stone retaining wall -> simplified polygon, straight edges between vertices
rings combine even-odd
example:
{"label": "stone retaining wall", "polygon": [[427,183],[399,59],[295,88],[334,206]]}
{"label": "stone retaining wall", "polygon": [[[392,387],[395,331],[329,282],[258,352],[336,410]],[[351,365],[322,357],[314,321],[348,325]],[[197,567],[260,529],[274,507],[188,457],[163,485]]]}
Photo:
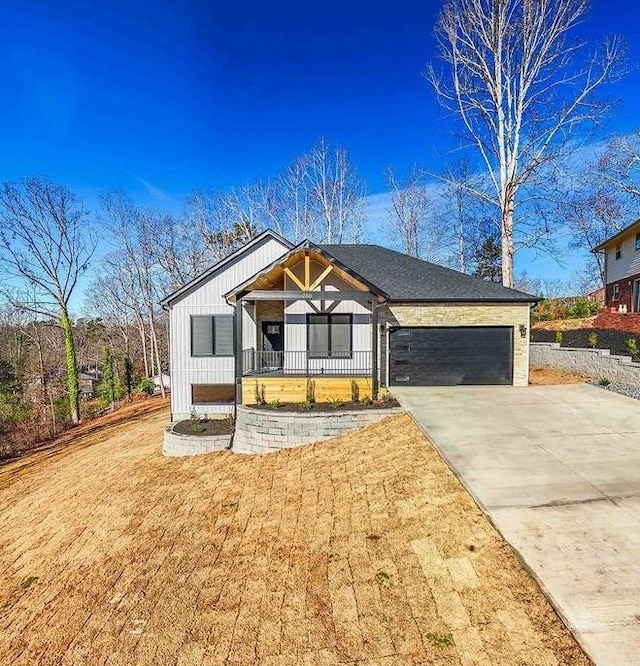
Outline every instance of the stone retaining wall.
{"label": "stone retaining wall", "polygon": [[359,429],[376,422],[390,415],[403,412],[401,408],[358,410],[338,410],[332,413],[282,412],[253,409],[245,406],[237,406],[236,427],[232,450],[240,454],[267,453],[286,448],[290,448],[325,440]]}
{"label": "stone retaining wall", "polygon": [[610,350],[562,347],[557,343],[538,342],[531,344],[530,353],[530,363],[532,367],[542,367],[559,369],[576,374],[596,378],[605,378],[613,382],[618,382],[633,385],[640,385],[640,364],[632,362],[631,357],[611,354]]}
{"label": "stone retaining wall", "polygon": [[211,435],[207,436],[178,434],[173,431],[174,424],[173,423],[165,428],[163,443],[163,454],[167,456],[183,456],[203,454],[212,452],[221,451],[229,448],[232,436],[230,435]]}

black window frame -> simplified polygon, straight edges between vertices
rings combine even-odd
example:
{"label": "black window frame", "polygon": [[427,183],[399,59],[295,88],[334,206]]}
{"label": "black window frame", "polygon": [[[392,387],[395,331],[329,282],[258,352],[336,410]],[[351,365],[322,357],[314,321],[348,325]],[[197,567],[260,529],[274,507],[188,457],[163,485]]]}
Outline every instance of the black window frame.
{"label": "black window frame", "polygon": [[620,294],[619,283],[614,283],[612,289],[612,301],[618,301],[620,297]]}
{"label": "black window frame", "polygon": [[[215,322],[216,317],[223,317],[231,319],[232,330],[232,334],[235,334],[234,315],[221,313],[217,314],[207,314],[199,315],[191,314],[189,322],[190,324],[190,358],[235,358],[235,339],[233,340],[231,353],[227,354],[215,353],[216,345]],[[211,353],[195,354],[193,346],[193,319],[206,319],[211,319],[211,325],[212,331],[211,335],[212,341],[212,349]]]}
{"label": "black window frame", "polygon": [[[307,344],[306,343],[307,354],[309,359],[353,359],[353,313],[327,313],[319,312],[317,313],[307,313],[306,320]],[[348,317],[349,321],[349,350],[348,354],[343,351],[334,357],[332,349],[332,319],[335,317]],[[326,353],[322,352],[312,351],[309,349],[310,343],[310,329],[313,317],[328,317],[328,350]]]}
{"label": "black window frame", "polygon": [[622,244],[620,243],[616,245],[615,250],[615,259],[617,260],[621,258],[622,250]]}

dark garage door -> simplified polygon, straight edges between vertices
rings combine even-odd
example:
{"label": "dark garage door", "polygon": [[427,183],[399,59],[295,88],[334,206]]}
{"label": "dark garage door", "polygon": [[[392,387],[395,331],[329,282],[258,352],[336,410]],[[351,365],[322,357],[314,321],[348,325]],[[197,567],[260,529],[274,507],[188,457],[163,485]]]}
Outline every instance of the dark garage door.
{"label": "dark garage door", "polygon": [[390,329],[390,384],[422,386],[477,384],[512,384],[512,349],[513,327],[402,327]]}

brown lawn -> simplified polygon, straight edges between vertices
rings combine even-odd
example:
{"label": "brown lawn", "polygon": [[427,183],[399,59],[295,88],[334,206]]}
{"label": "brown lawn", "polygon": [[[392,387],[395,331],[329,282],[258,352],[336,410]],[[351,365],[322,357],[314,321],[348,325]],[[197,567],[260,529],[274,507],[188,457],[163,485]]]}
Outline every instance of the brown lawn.
{"label": "brown lawn", "polygon": [[0,663],[17,666],[149,664],[185,666],[215,664],[404,666],[409,664],[578,665],[590,663],[513,554],[407,416],[393,417],[364,431],[329,442],[261,457],[239,457],[229,452],[188,459],[164,459],[160,453],[162,428],[169,414],[156,409],[127,421],[115,418],[106,428],[90,430],[64,449],[52,449],[0,469]]}
{"label": "brown lawn", "polygon": [[558,369],[552,368],[545,368],[535,367],[530,369],[529,378],[530,385],[546,385],[567,384],[584,383],[590,381],[589,377],[578,375]]}

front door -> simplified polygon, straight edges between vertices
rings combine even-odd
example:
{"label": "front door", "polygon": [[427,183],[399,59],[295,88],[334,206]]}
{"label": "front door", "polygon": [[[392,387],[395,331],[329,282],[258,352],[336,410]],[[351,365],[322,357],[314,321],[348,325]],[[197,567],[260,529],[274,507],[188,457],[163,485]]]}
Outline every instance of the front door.
{"label": "front door", "polygon": [[262,321],[262,361],[261,366],[264,368],[283,368],[284,344],[284,321]]}
{"label": "front door", "polygon": [[635,313],[640,313],[640,280],[635,280],[633,284],[632,299],[632,304],[631,311]]}

